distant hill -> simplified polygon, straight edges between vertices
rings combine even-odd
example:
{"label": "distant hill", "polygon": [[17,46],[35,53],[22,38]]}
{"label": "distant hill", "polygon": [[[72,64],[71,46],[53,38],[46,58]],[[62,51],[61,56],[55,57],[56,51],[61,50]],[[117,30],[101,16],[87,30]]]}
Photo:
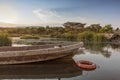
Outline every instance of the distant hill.
{"label": "distant hill", "polygon": [[17,25],[16,24],[8,23],[0,22],[0,27],[16,27]]}

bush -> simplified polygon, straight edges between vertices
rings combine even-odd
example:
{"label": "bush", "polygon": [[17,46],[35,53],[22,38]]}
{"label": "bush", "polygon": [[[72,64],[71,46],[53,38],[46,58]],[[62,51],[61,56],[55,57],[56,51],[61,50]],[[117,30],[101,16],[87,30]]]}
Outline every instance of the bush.
{"label": "bush", "polygon": [[8,35],[9,34],[0,34],[0,46],[11,46],[12,42],[12,41]]}
{"label": "bush", "polygon": [[20,39],[39,39],[41,37],[37,36],[29,35],[23,35],[25,36],[21,36]]}
{"label": "bush", "polygon": [[79,33],[78,36],[78,40],[85,42],[92,42],[93,40],[94,32],[90,31],[84,31],[86,32]]}
{"label": "bush", "polygon": [[64,39],[72,41],[77,40],[77,35],[72,33],[64,33],[63,36]]}
{"label": "bush", "polygon": [[104,35],[100,34],[94,34],[93,41],[95,43],[101,43],[109,41],[108,40]]}
{"label": "bush", "polygon": [[89,31],[84,31],[86,32],[79,33],[78,36],[78,40],[88,43],[90,42],[95,43],[101,43],[109,41],[108,40],[105,36],[101,34],[97,34],[93,32]]}
{"label": "bush", "polygon": [[59,32],[55,32],[51,34],[50,37],[55,38],[63,38],[63,35]]}
{"label": "bush", "polygon": [[77,35],[75,34],[73,34],[69,32],[62,34],[58,32],[56,32],[50,35],[52,36],[49,37],[59,38],[72,41],[75,40],[77,40]]}

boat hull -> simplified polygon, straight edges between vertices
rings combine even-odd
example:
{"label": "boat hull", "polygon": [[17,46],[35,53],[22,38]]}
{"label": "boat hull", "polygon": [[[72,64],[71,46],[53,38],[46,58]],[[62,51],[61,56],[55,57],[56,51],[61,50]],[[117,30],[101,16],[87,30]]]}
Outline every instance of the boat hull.
{"label": "boat hull", "polygon": [[61,48],[55,48],[41,49],[32,50],[18,51],[8,51],[3,53],[2,51],[0,54],[0,64],[14,64],[27,63],[34,62],[43,61],[55,59],[63,57],[71,54],[76,52],[79,48],[81,46],[80,44],[76,44],[74,45],[64,46]]}

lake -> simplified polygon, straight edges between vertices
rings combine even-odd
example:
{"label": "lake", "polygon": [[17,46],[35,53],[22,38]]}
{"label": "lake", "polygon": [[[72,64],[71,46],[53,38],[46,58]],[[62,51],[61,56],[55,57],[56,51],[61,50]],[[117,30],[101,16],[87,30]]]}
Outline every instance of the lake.
{"label": "lake", "polygon": [[[42,80],[120,80],[120,62],[119,64],[120,58],[120,47],[119,45],[109,44],[86,44],[85,43],[84,48],[80,49],[77,53],[66,57],[54,60],[42,62],[32,63],[27,64],[11,65],[0,65],[0,78],[14,78],[27,79],[36,78]],[[93,62],[96,63],[97,67],[95,70],[89,71],[81,69],[74,63],[79,60],[88,60]]]}
{"label": "lake", "polygon": [[119,64],[120,58],[120,46],[118,45],[99,45],[101,44],[91,45],[89,44],[84,47],[86,48],[82,53],[74,55],[73,59],[77,61],[78,60],[88,60],[93,62],[97,64],[97,69],[92,71],[83,71],[83,74],[79,76],[69,79],[70,80],[120,80],[120,62]]}

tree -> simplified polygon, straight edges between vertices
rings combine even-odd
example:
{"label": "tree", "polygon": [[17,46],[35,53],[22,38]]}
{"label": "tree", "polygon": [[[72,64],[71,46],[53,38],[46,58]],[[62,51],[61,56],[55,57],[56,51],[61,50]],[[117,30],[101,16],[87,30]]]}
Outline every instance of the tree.
{"label": "tree", "polygon": [[77,33],[85,31],[84,30],[84,28],[86,24],[82,23],[74,22],[67,22],[62,25],[65,27],[65,32],[70,32]]}
{"label": "tree", "polygon": [[102,29],[101,27],[100,32],[107,33],[112,33],[113,31],[113,29],[111,25],[109,24],[107,25],[105,25]]}
{"label": "tree", "polygon": [[80,29],[84,28],[84,27],[86,24],[75,22],[67,22],[62,25],[66,27],[64,28],[69,28],[76,29]]}

